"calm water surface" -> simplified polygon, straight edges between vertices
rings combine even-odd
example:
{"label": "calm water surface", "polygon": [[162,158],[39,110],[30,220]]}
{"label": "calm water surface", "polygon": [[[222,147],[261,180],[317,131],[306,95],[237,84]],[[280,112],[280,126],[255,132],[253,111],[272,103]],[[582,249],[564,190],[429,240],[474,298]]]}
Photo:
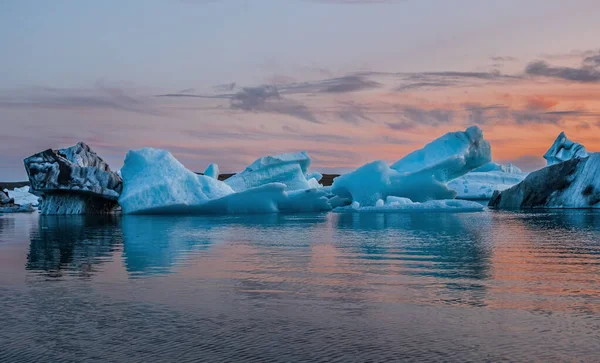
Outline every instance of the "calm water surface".
{"label": "calm water surface", "polygon": [[489,212],[454,214],[329,214],[228,217],[46,217],[35,214],[0,216],[0,362],[125,361],[145,362],[238,361],[274,362],[329,361],[599,361],[600,354],[600,214],[583,210],[542,213]]}

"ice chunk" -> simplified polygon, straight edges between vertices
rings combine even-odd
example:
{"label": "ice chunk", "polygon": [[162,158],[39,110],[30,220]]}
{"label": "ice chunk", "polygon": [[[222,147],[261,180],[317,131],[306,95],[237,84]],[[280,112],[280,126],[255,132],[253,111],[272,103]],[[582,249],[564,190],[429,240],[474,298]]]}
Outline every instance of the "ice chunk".
{"label": "ice chunk", "polygon": [[322,177],[323,177],[322,173],[314,171],[307,174],[307,179],[309,179],[309,180],[314,178],[317,182],[321,181]]}
{"label": "ice chunk", "polygon": [[448,183],[448,187],[456,191],[458,199],[479,200],[483,200],[490,199],[496,190],[503,191],[521,182],[528,174],[523,173],[519,174],[513,173],[506,173],[494,171],[490,172],[472,172],[467,174]]}
{"label": "ice chunk", "polygon": [[224,182],[237,192],[274,182],[282,183],[286,185],[288,191],[295,190],[304,190],[313,187],[307,179],[306,174],[311,161],[306,152],[301,152],[297,153],[292,153],[261,157],[251,164],[243,171],[234,175]]}
{"label": "ice chunk", "polygon": [[14,203],[20,205],[30,204],[33,206],[37,206],[39,203],[39,197],[29,192],[30,188],[29,186],[24,186],[22,187],[18,187],[12,190],[5,189],[4,191],[10,198],[14,199]]}
{"label": "ice chunk", "polygon": [[425,201],[433,199],[453,199],[457,193],[447,188],[445,184],[437,180],[430,174],[418,172],[402,174],[391,168],[383,161],[376,161],[365,165],[351,172],[337,177],[332,186],[332,193],[342,198],[350,199],[357,202],[362,206],[374,206],[379,199],[384,199],[389,196],[396,196],[407,197],[414,201]]}
{"label": "ice chunk", "polygon": [[401,177],[400,173],[392,169],[383,161],[376,161],[362,166],[355,170],[349,173],[341,175],[334,180],[332,187],[332,193],[342,198],[346,198],[364,205],[374,205],[380,199],[385,199],[386,196],[393,195],[392,189],[394,185],[398,185]]}
{"label": "ice chunk", "polygon": [[6,191],[2,192],[0,192],[0,205],[10,204],[14,204],[14,199],[10,197]]}
{"label": "ice chunk", "polygon": [[287,197],[280,202],[279,210],[283,212],[301,212],[324,211],[328,211],[332,209],[326,196],[326,194],[322,189],[313,188],[313,189],[290,191],[286,193]]}
{"label": "ice chunk", "polygon": [[330,198],[329,199],[329,204],[330,204],[332,208],[342,207],[345,206],[353,204],[351,198],[346,198],[335,195]]}
{"label": "ice chunk", "polygon": [[217,164],[211,163],[206,169],[203,174],[208,177],[210,177],[214,179],[218,179],[219,175],[219,169]]}
{"label": "ice chunk", "polygon": [[13,198],[8,196],[8,194],[0,190],[0,216],[2,212],[7,213],[14,213],[33,212],[34,210],[31,204],[24,204],[22,205],[16,204]]}
{"label": "ice chunk", "polygon": [[442,182],[448,182],[490,162],[491,160],[491,148],[489,142],[484,139],[482,131],[478,126],[471,126],[463,132],[454,132],[448,133],[426,145],[426,146],[407,155],[392,165],[391,168],[402,173],[424,173],[433,176],[435,180]]}
{"label": "ice chunk", "polygon": [[80,194],[71,194],[49,193],[44,196],[39,206],[40,213],[47,215],[67,215],[90,214],[107,214],[113,212],[115,208],[115,203],[114,201],[92,195]]}
{"label": "ice chunk", "polygon": [[128,152],[124,165],[121,171],[124,182],[123,190],[119,199],[119,203],[124,213],[131,213],[152,210],[158,206],[167,209],[201,204],[233,193],[232,189],[227,185],[213,178],[196,174],[187,169],[167,151],[153,148],[145,148]]}
{"label": "ice chunk", "polygon": [[464,132],[458,132],[448,133],[428,144],[422,149],[412,152],[391,166],[381,160],[367,164],[351,172],[335,178],[332,187],[332,193],[342,198],[350,199],[357,202],[362,206],[374,206],[379,199],[385,200],[388,196],[406,197],[415,202],[423,202],[434,199],[452,199],[456,197],[457,193],[447,187],[446,183],[490,162],[491,156],[490,144],[484,139],[481,131],[477,126],[470,127]]}
{"label": "ice chunk", "polygon": [[0,215],[2,215],[2,213],[31,213],[35,211],[35,210],[31,204],[20,205],[16,205],[14,204],[10,205],[6,204],[8,205],[0,205]]}
{"label": "ice chunk", "polygon": [[[24,162],[31,186],[30,192],[43,197],[41,212],[45,214],[73,214],[70,212],[81,209],[68,207],[73,204],[75,199],[79,198],[78,204],[90,202],[89,206],[85,207],[85,213],[104,213],[111,210],[110,206],[115,207],[122,187],[122,180],[120,176],[110,170],[108,165],[85,143],[81,142],[71,147],[58,150],[49,149],[26,158]],[[60,201],[61,197],[69,198],[69,201]],[[97,206],[98,210],[93,210]]]}
{"label": "ice chunk", "polygon": [[307,181],[307,182],[310,188],[322,188],[323,186],[319,183],[317,179],[313,178],[312,178],[308,180]]}
{"label": "ice chunk", "polygon": [[455,190],[459,199],[478,200],[489,200],[492,196],[495,190],[505,190],[521,182],[528,174],[522,173],[521,170],[512,164],[504,165],[493,162],[491,162],[463,176],[453,180],[447,184],[449,188]]}
{"label": "ice chunk", "polygon": [[530,174],[520,183],[502,192],[495,193],[489,203],[490,207],[505,209],[550,208],[600,208],[600,153],[592,153],[588,158],[575,158],[543,168]]}
{"label": "ice chunk", "polygon": [[116,173],[112,172],[107,164],[85,143],[80,142],[74,146],[58,150],[49,149],[26,158],[24,162],[31,186],[30,192],[37,194],[60,193],[96,195],[100,198],[104,198],[117,201],[121,188],[122,180]]}
{"label": "ice chunk", "polygon": [[500,172],[512,174],[523,174],[522,170],[513,164],[509,163],[505,165],[494,162],[490,162],[478,168],[473,170],[472,172]]}
{"label": "ice chunk", "polygon": [[586,149],[583,145],[572,141],[568,139],[564,132],[561,132],[548,151],[544,155],[544,157],[547,161],[548,166],[563,162],[575,158],[581,158],[589,156]]}
{"label": "ice chunk", "polygon": [[481,211],[485,208],[482,204],[470,201],[450,199],[451,200],[433,200],[421,203],[413,202],[407,198],[388,196],[385,201],[379,199],[374,206],[361,206],[356,202],[349,206],[335,208],[334,212],[382,212],[386,213],[411,212],[472,212]]}
{"label": "ice chunk", "polygon": [[247,165],[246,170],[255,171],[269,167],[275,166],[279,166],[287,164],[292,164],[299,165],[301,169],[302,173],[306,175],[309,165],[310,167],[311,160],[306,152],[299,152],[295,153],[285,153],[272,156],[265,156],[258,159],[248,166]]}
{"label": "ice chunk", "polygon": [[186,168],[167,151],[149,148],[128,152],[122,171],[124,186],[119,202],[125,214],[154,214],[177,213],[202,214],[263,213],[309,211],[331,210],[324,192],[315,190],[287,192],[285,183],[270,183],[236,192],[227,184],[207,176],[197,175]]}

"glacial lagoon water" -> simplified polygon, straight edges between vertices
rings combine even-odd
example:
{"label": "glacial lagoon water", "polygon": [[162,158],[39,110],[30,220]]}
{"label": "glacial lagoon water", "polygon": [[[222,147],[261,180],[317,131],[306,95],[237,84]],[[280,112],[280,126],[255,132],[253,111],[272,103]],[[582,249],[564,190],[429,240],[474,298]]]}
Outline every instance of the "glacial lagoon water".
{"label": "glacial lagoon water", "polygon": [[0,362],[165,362],[221,361],[290,362],[315,361],[343,362],[358,361],[597,361],[600,353],[600,213],[570,210],[532,213],[487,211],[479,213],[330,214],[199,217],[124,216],[110,217],[8,215],[0,216]]}

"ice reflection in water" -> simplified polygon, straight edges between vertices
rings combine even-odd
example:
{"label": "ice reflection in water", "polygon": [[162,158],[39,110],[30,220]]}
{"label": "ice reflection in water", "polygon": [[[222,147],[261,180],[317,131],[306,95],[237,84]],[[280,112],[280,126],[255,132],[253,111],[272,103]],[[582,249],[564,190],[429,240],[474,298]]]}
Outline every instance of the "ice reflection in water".
{"label": "ice reflection in water", "polygon": [[598,346],[596,334],[600,320],[600,214],[588,211],[556,211],[533,213],[496,212],[470,213],[260,215],[239,217],[187,217],[167,216],[80,217],[0,216],[0,308],[0,361],[105,359],[115,361],[133,357],[142,361],[181,360],[246,360],[267,361],[337,360],[382,361],[403,359],[459,361],[472,360],[595,360]]}

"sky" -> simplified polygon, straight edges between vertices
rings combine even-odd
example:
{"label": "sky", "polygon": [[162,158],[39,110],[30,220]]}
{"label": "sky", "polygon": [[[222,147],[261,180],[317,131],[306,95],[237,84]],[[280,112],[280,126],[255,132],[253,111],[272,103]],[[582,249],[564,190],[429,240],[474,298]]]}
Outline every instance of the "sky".
{"label": "sky", "polygon": [[170,150],[189,170],[200,171],[216,161],[222,172],[236,172],[262,155],[305,150],[313,159],[312,168],[325,172],[343,172],[374,160],[394,161],[443,134],[478,124],[491,144],[494,161],[511,162],[528,171],[544,166],[542,156],[561,131],[593,151],[600,151],[600,25],[598,0],[506,0],[502,1],[454,0],[91,0],[0,0],[0,181],[26,180],[22,159],[45,149],[66,147],[84,140],[115,169],[121,168],[128,150],[148,146]]}

